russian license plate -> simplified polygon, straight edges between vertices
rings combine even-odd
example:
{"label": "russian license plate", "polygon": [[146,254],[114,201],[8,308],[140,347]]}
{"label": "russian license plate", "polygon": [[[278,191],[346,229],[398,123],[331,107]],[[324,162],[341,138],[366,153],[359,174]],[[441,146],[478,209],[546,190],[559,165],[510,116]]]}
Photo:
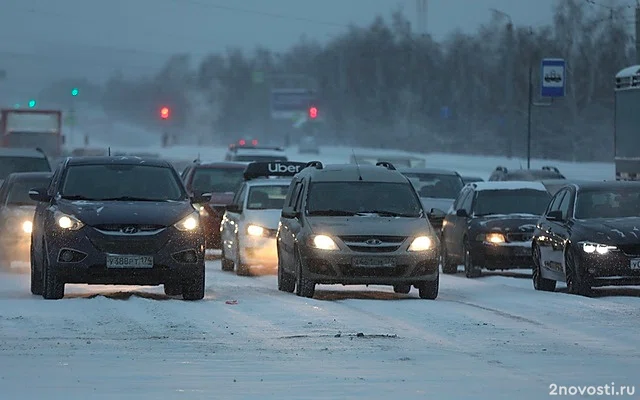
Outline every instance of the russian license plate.
{"label": "russian license plate", "polygon": [[356,257],[352,259],[352,266],[362,268],[394,268],[396,265],[395,259],[386,257]]}
{"label": "russian license plate", "polygon": [[640,270],[640,259],[631,259],[630,262],[630,269],[633,270]]}
{"label": "russian license plate", "polygon": [[153,256],[126,255],[107,255],[107,268],[153,268]]}

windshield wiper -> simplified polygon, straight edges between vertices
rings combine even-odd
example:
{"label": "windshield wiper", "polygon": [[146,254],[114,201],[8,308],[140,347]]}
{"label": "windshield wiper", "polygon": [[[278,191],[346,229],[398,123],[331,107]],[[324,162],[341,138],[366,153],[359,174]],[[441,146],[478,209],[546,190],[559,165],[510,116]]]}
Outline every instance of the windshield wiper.
{"label": "windshield wiper", "polygon": [[309,210],[308,215],[314,216],[354,216],[355,214],[354,212],[341,210],[313,210],[315,211],[310,211]]}
{"label": "windshield wiper", "polygon": [[87,196],[79,195],[64,195],[60,198],[67,200],[81,200],[92,201],[96,201],[96,199],[85,197]]}
{"label": "windshield wiper", "polygon": [[415,214],[401,213],[389,211],[377,210],[373,210],[371,211],[362,211],[357,213],[358,215],[369,214],[377,214],[384,217],[403,217],[416,218],[420,216]]}
{"label": "windshield wiper", "polygon": [[121,197],[103,198],[102,198],[97,201],[137,201],[158,202],[163,202],[168,200],[159,199],[155,199],[139,197],[129,196],[119,196]]}

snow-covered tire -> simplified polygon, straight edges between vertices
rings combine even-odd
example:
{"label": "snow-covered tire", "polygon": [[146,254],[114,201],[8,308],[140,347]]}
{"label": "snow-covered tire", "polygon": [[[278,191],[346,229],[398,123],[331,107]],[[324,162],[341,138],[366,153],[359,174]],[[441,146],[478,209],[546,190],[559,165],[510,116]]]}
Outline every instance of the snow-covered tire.
{"label": "snow-covered tire", "polygon": [[575,261],[572,248],[568,248],[565,253],[565,272],[567,289],[569,293],[589,297],[592,293],[592,288],[586,280],[579,266]]}
{"label": "snow-covered tire", "polygon": [[445,274],[456,274],[458,270],[458,264],[456,263],[452,263],[449,258],[448,255],[446,247],[444,245],[444,240],[442,240],[443,245],[442,246],[441,260],[442,268],[442,272]]}
{"label": "snow-covered tire", "polygon": [[470,249],[467,243],[463,243],[464,266],[464,270],[466,278],[476,278],[481,276],[481,268],[475,264],[472,258]]}
{"label": "snow-covered tire", "polygon": [[278,290],[285,292],[292,293],[294,292],[296,285],[296,281],[295,276],[286,272],[281,264],[281,258],[278,254],[278,269],[277,273],[278,285]]}
{"label": "snow-covered tire", "polygon": [[192,301],[199,300],[203,299],[205,295],[205,282],[204,265],[202,268],[202,273],[198,274],[191,280],[183,284],[182,289],[182,295],[184,300]]}
{"label": "snow-covered tire", "polygon": [[45,254],[43,262],[43,272],[44,278],[42,295],[44,299],[53,300],[62,299],[64,296],[65,283],[61,281],[54,269],[49,264]]}
{"label": "snow-covered tire", "polygon": [[43,291],[43,278],[42,269],[38,267],[37,262],[34,256],[33,249],[31,246],[30,255],[30,265],[31,263],[30,271],[31,269],[30,288],[32,295],[42,295]]}
{"label": "snow-covered tire", "polygon": [[296,249],[296,257],[295,255],[297,273],[296,280],[296,295],[303,297],[309,298],[313,298],[315,291],[315,283],[304,276],[301,259]]}
{"label": "snow-covered tire", "polygon": [[241,259],[240,252],[238,244],[238,238],[236,238],[236,244],[235,259],[234,264],[236,275],[241,276],[251,276],[251,272],[250,268],[247,264],[243,264]]}
{"label": "snow-covered tire", "polygon": [[424,281],[417,285],[417,288],[419,292],[419,297],[422,299],[435,300],[439,293],[439,275],[435,280],[431,281]]}
{"label": "snow-covered tire", "polygon": [[541,273],[541,261],[540,248],[535,244],[533,245],[532,256],[533,260],[532,277],[533,285],[535,290],[551,292],[555,291],[556,287],[556,281],[544,278]]}
{"label": "snow-covered tire", "polygon": [[221,256],[221,270],[224,271],[233,271],[234,269],[234,263],[233,261],[226,258],[226,255],[224,249],[224,244],[222,245]]}

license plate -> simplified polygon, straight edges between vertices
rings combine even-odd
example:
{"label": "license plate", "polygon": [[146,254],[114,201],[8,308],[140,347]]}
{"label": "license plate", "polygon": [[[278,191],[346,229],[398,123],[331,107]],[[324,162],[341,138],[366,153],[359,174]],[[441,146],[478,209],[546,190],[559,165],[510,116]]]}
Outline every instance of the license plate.
{"label": "license plate", "polygon": [[153,256],[126,255],[107,255],[107,268],[153,268]]}
{"label": "license plate", "polygon": [[352,264],[354,267],[377,268],[392,268],[396,266],[395,259],[391,258],[377,257],[357,257],[352,259]]}
{"label": "license plate", "polygon": [[640,259],[631,259],[630,262],[630,269],[633,270],[640,270]]}

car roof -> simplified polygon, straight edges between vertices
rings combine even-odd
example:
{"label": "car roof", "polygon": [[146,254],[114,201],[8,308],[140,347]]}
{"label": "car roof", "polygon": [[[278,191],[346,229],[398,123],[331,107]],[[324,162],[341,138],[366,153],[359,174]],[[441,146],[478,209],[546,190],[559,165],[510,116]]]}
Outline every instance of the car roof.
{"label": "car roof", "polygon": [[211,169],[221,168],[232,169],[239,169],[244,170],[250,162],[237,162],[229,161],[227,162],[214,162],[198,163],[194,163],[194,168]]}
{"label": "car roof", "polygon": [[49,179],[53,176],[53,172],[22,172],[18,173],[12,173],[7,176],[6,180],[16,181],[20,181],[24,180],[25,181],[39,179]]}
{"label": "car roof", "polygon": [[285,154],[284,150],[280,149],[272,148],[255,148],[239,147],[229,151],[233,152],[232,153],[240,155],[240,154],[245,155],[272,155],[274,154],[281,155]]}
{"label": "car roof", "polygon": [[398,183],[408,183],[407,178],[399,172],[395,170],[391,170],[381,166],[363,165],[358,166],[354,164],[336,164],[332,165],[327,165],[320,169],[313,167],[304,168],[299,175],[310,174],[314,182],[351,182],[360,181]]}
{"label": "car roof", "polygon": [[516,170],[510,171],[503,175],[509,178],[515,178],[528,177],[540,179],[544,178],[551,179],[563,176],[562,174],[551,170],[541,170],[525,169]]}
{"label": "car roof", "polygon": [[592,181],[574,182],[570,182],[573,186],[577,187],[579,191],[593,191],[604,190],[602,191],[611,190],[629,188],[635,188],[640,189],[640,181]]}
{"label": "car roof", "polygon": [[13,157],[36,158],[46,158],[45,154],[37,149],[21,148],[0,148],[0,157]]}
{"label": "car roof", "polygon": [[493,181],[489,182],[479,182],[469,183],[468,186],[474,187],[476,191],[501,190],[513,190],[526,189],[543,191],[547,191],[546,187],[540,182],[536,181]]}
{"label": "car roof", "polygon": [[172,168],[172,164],[168,161],[163,159],[146,157],[126,156],[89,156],[85,157],[69,157],[67,163],[72,166],[83,165],[107,165],[111,164],[120,165],[141,165],[159,167],[167,167]]}
{"label": "car roof", "polygon": [[417,173],[432,174],[445,175],[460,176],[456,171],[452,170],[441,169],[435,168],[411,168],[404,167],[396,169],[402,173]]}

